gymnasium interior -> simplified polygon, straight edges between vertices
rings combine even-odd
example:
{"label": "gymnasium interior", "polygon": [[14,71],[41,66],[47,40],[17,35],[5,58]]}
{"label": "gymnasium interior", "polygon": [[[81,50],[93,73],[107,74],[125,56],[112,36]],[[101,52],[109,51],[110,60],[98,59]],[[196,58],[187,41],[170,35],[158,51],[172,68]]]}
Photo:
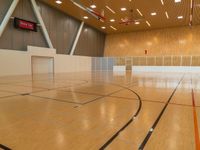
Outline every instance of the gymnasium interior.
{"label": "gymnasium interior", "polygon": [[0,150],[144,150],[200,150],[200,43],[200,0],[0,0]]}

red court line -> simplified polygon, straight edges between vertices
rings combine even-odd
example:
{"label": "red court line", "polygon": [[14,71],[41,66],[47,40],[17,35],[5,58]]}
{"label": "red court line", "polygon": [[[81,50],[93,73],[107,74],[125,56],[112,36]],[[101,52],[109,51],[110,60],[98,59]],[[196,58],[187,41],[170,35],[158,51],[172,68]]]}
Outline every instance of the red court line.
{"label": "red court line", "polygon": [[195,138],[196,150],[200,150],[200,141],[199,137],[198,124],[197,116],[195,104],[194,92],[192,88],[192,98],[193,110],[194,124]]}

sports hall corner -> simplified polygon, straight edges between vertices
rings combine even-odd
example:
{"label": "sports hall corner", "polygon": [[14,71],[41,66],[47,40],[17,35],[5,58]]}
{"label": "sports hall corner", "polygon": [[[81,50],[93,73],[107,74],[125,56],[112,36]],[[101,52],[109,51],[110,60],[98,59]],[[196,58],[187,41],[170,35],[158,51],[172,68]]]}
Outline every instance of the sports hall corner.
{"label": "sports hall corner", "polygon": [[0,0],[0,150],[144,150],[200,150],[200,13],[200,0],[87,0]]}

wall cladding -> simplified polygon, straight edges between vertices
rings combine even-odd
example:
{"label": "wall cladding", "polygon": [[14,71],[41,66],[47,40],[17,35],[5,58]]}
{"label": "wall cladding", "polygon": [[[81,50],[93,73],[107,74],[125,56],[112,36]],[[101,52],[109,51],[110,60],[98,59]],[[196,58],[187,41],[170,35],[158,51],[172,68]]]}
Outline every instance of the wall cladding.
{"label": "wall cladding", "polygon": [[41,2],[38,2],[40,9],[40,11],[46,27],[48,31],[50,38],[55,49],[57,49],[57,53],[60,54],[69,54],[74,40],[78,31],[78,29],[80,25],[80,21],[76,20],[53,8],[52,8]]}
{"label": "wall cladding", "polygon": [[1,0],[0,3],[0,22],[2,22],[3,18],[5,15],[8,9],[12,2],[12,0]]}
{"label": "wall cladding", "polygon": [[173,55],[200,55],[200,26],[195,26],[191,27],[186,27],[172,28],[155,30],[138,32],[126,33],[114,34],[106,36],[105,52],[105,56],[144,56],[145,50],[148,50],[148,55],[146,56],[152,56]]}
{"label": "wall cladding", "polygon": [[75,55],[93,56],[103,56],[104,51],[105,35],[105,34],[87,25],[84,25],[83,29],[80,36],[79,40],[77,44],[77,46],[75,50]]}
{"label": "wall cladding", "polygon": [[[40,9],[41,14],[54,47],[57,51],[58,54],[69,54],[71,48],[81,22],[77,20],[39,1],[36,1]],[[10,21],[3,34],[0,40],[0,49],[10,49],[23,51],[27,51],[27,45],[42,47],[48,47],[48,46],[39,26],[38,28],[38,32],[33,32],[21,30],[18,30],[13,27],[13,20]],[[76,50],[75,55],[92,56],[103,56],[104,45],[105,39],[105,34],[89,26],[84,25],[83,31],[78,42]],[[31,4],[29,0],[20,0],[20,1],[15,11],[12,16],[17,17],[35,22],[37,22],[37,20],[32,9]],[[12,0],[0,0],[0,23],[4,17],[12,2]]]}
{"label": "wall cladding", "polygon": [[92,57],[92,70],[95,71],[100,71],[104,70],[102,71],[107,71],[107,70],[111,71],[113,70],[113,66],[116,65],[116,58],[112,57]]}
{"label": "wall cladding", "polygon": [[92,70],[96,71],[100,71],[113,70],[113,66],[126,66],[126,70],[131,70],[132,68],[132,66],[185,66],[200,66],[200,56],[196,55],[197,56],[191,56],[187,55],[189,56],[144,56],[126,57],[93,57],[92,60]]}
{"label": "wall cladding", "polygon": [[[25,51],[27,50],[27,45],[31,45],[43,47],[46,47],[47,45],[45,40],[40,29],[38,27],[38,32],[34,32],[18,30],[13,27],[13,20],[10,20],[1,38],[0,39],[0,48],[3,49],[9,49]],[[35,22],[37,22],[36,18],[32,9],[30,1],[26,0],[20,0],[20,1],[17,7],[12,16],[18,17],[21,18]],[[9,8],[12,2],[12,0],[1,0],[0,3],[0,8],[1,6],[0,12],[1,16],[0,20],[2,21],[4,16]]]}

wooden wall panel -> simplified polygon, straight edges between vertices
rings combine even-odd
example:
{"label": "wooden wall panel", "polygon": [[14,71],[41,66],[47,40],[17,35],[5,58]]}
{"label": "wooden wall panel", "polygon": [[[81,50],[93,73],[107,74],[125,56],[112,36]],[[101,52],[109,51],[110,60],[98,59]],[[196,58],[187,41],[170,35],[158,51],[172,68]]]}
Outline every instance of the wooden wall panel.
{"label": "wooden wall panel", "polygon": [[51,39],[54,47],[57,49],[57,53],[60,54],[69,54],[74,40],[76,35],[77,34],[80,23],[81,22],[77,20],[53,8],[52,8],[41,2],[37,3],[39,4],[42,17],[44,18],[44,22],[46,26]]}
{"label": "wooden wall panel", "polygon": [[139,64],[139,57],[133,57],[132,60],[132,65],[134,66],[138,66]]}
{"label": "wooden wall panel", "polygon": [[146,57],[139,57],[139,65],[142,66],[146,66]]}
{"label": "wooden wall panel", "polygon": [[[154,57],[150,56],[149,57],[145,56],[139,56],[135,57],[110,57],[114,59],[116,63],[113,64],[116,65],[125,65],[127,69],[127,70],[131,70],[131,67],[134,66],[200,66],[200,56],[158,56]],[[110,58],[109,56],[108,58]]]}
{"label": "wooden wall panel", "polygon": [[156,59],[156,66],[163,66],[164,57],[161,56],[157,56]]}
{"label": "wooden wall panel", "polygon": [[147,57],[147,65],[150,66],[155,66],[156,62],[156,57]]}
{"label": "wooden wall panel", "polygon": [[[46,41],[45,40],[40,30],[40,28],[38,32],[33,32],[22,30],[15,29],[13,26],[13,20],[10,20],[1,38],[0,39],[0,48],[5,49],[9,49],[25,51],[27,50],[27,45],[38,46],[43,47],[47,47]],[[12,16],[17,17],[35,22],[37,22],[36,18],[32,9],[30,1],[26,0],[20,0],[20,1],[14,12]],[[3,17],[10,6],[12,1],[8,0],[1,0],[0,3],[1,20],[2,22]]]}
{"label": "wooden wall panel", "polygon": [[[48,32],[53,45],[56,50],[58,54],[69,54],[71,48],[76,36],[81,22],[77,20],[72,17],[65,14],[60,11],[45,4],[41,2],[37,1],[41,14]],[[8,25],[5,30],[5,31],[0,39],[0,49],[9,49],[27,51],[27,45],[42,47],[48,47],[48,46],[44,37],[41,30],[41,27],[38,27],[38,32],[33,32],[15,29],[13,26],[13,20],[10,20]],[[83,32],[83,33],[78,43],[76,54],[78,55],[93,56],[103,56],[105,39],[105,34],[95,29],[85,25],[84,27],[89,32]],[[38,22],[35,16],[31,5],[30,0],[20,0],[18,5],[12,16],[17,17],[35,22]],[[0,23],[10,6],[13,0],[0,0]]]}
{"label": "wooden wall panel", "polygon": [[172,61],[172,65],[175,66],[180,66],[181,64],[181,57],[179,56],[173,56]]}
{"label": "wooden wall panel", "polygon": [[182,66],[190,66],[191,64],[191,58],[193,57],[189,56],[183,56],[182,59]]}
{"label": "wooden wall panel", "polygon": [[193,56],[192,59],[192,66],[200,66],[200,56]]}
{"label": "wooden wall panel", "polygon": [[165,56],[164,59],[164,66],[171,66],[172,65],[171,61],[172,63],[172,57],[170,56]]}
{"label": "wooden wall panel", "polygon": [[77,44],[77,46],[75,50],[75,55],[93,56],[103,56],[104,51],[105,35],[105,34],[87,25],[84,25],[83,29],[80,36],[79,40]]}
{"label": "wooden wall panel", "polygon": [[0,21],[1,23],[6,13],[12,2],[12,0],[1,0],[0,3]]}
{"label": "wooden wall panel", "polygon": [[120,65],[118,66],[125,65],[126,64],[125,59],[125,57],[117,57],[116,60],[116,64],[114,65]]}
{"label": "wooden wall panel", "polygon": [[131,57],[127,57],[125,58],[126,64],[126,70],[131,70],[132,68],[132,58]]}
{"label": "wooden wall panel", "polygon": [[200,41],[199,43],[200,35],[200,26],[198,25],[199,26],[187,27],[171,28],[147,31],[135,32],[127,33],[113,34],[107,35],[106,39],[104,55],[107,56],[144,56],[144,50],[148,50],[148,55],[146,56],[153,56],[174,55],[200,55]]}

